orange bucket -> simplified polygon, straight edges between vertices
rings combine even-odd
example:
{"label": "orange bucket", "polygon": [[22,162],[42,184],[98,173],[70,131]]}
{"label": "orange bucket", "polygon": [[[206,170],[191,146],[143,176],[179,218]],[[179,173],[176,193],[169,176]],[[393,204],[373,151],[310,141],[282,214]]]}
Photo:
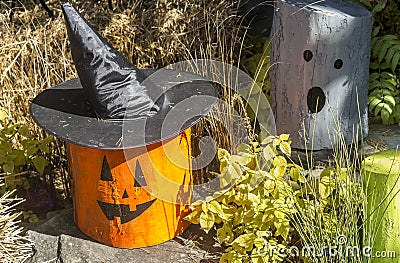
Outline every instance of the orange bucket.
{"label": "orange bucket", "polygon": [[[70,167],[72,174],[72,194],[74,206],[74,216],[75,222],[81,231],[98,242],[115,247],[126,248],[136,248],[156,245],[171,239],[182,233],[190,224],[183,219],[189,212],[188,204],[192,194],[192,176],[190,160],[191,147],[190,142],[190,128],[174,138],[169,140],[142,147],[125,150],[103,150],[84,147],[71,143],[67,144]],[[183,167],[171,161],[166,152],[175,156],[180,156],[182,162],[189,162],[188,167]],[[168,187],[164,182],[168,182],[177,187]],[[181,151],[177,155],[172,151]],[[162,198],[158,198],[163,191]],[[161,175],[164,180],[159,180]],[[152,193],[158,193],[155,197]]]}

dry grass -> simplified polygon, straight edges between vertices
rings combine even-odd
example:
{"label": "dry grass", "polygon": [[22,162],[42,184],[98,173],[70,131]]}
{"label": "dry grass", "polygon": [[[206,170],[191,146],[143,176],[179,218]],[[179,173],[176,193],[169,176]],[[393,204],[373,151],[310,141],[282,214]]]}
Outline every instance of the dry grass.
{"label": "dry grass", "polygon": [[23,262],[30,257],[33,253],[33,245],[31,241],[22,236],[23,229],[17,225],[18,221],[17,220],[21,213],[17,213],[12,210],[17,205],[23,201],[18,198],[12,197],[14,192],[8,192],[0,197],[0,262],[6,263]]}
{"label": "dry grass", "polygon": [[[212,1],[166,1],[137,1],[129,3],[123,1],[124,5],[117,3],[113,12],[109,11],[107,5],[102,2],[92,5],[87,4],[86,1],[74,1],[78,8],[85,16],[116,48],[140,67],[146,67],[158,68],[179,61],[194,57],[208,58],[234,61],[232,51],[229,58],[224,57],[227,53],[222,47],[230,49],[233,43],[229,42],[237,33],[232,22],[234,9],[229,8],[231,4],[227,1],[216,3]],[[4,108],[12,118],[13,122],[21,121],[32,123],[27,113],[28,102],[38,93],[44,89],[76,76],[75,70],[71,62],[68,42],[63,21],[58,5],[59,0],[48,6],[56,11],[56,18],[52,20],[48,18],[46,13],[38,6],[31,6],[15,12],[13,22],[9,22],[9,11],[3,2],[0,17],[0,79],[1,95],[0,106]]]}
{"label": "dry grass", "polygon": [[[78,1],[71,1],[92,25],[115,47],[135,64],[143,68],[159,68],[178,61],[198,58],[219,60],[231,64],[238,65],[243,36],[233,1],[187,0],[168,1],[164,0],[150,1],[142,1],[122,0],[112,1],[114,10],[110,11],[106,1]],[[46,1],[55,14],[55,19],[50,19],[45,11],[38,5],[34,5],[32,1],[20,1],[14,11],[13,22],[9,20],[10,8],[5,1],[0,2],[0,105],[8,114],[10,123],[22,122],[28,124],[36,138],[42,138],[44,135],[42,130],[34,124],[28,113],[29,102],[41,91],[54,85],[77,76],[70,57],[69,43],[59,5],[61,1]],[[228,148],[231,143],[226,131],[222,133],[223,129],[218,121],[211,120],[211,125],[198,125],[197,134],[208,133],[217,135],[219,145]],[[66,174],[65,150],[62,142],[55,141],[52,146],[53,151],[49,158],[53,167],[62,170],[57,173]],[[223,89],[222,95],[232,107],[237,99],[233,98],[230,89]],[[53,183],[55,178],[49,178]]]}

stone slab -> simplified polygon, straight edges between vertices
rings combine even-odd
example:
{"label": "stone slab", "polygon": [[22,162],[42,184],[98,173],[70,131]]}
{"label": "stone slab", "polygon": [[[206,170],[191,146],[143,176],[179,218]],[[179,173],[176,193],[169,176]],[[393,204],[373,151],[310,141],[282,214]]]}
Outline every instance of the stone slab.
{"label": "stone slab", "polygon": [[31,230],[27,231],[27,235],[35,242],[35,253],[29,262],[32,263],[53,262],[62,263],[82,263],[80,262],[95,263],[100,262],[137,263],[141,262],[148,263],[183,262],[197,262],[201,263],[214,262],[218,262],[218,255],[221,249],[215,242],[212,234],[208,235],[199,229],[199,225],[192,225],[180,236],[174,239],[156,246],[137,249],[123,249],[110,247],[99,243],[91,239],[82,233],[75,225],[73,219],[73,208],[68,208]]}
{"label": "stone slab", "polygon": [[[358,142],[358,154],[359,158],[364,158],[378,152],[390,149],[400,149],[400,125],[395,125],[369,124],[369,130],[368,134],[362,142]],[[313,162],[313,166],[327,166],[325,165],[334,162],[334,150],[305,151],[305,150],[292,149],[292,160],[298,164],[302,163],[303,167],[307,167],[307,157],[310,163],[310,156],[312,155]]]}
{"label": "stone slab", "polygon": [[33,241],[35,245],[33,257],[28,261],[29,263],[44,262],[57,262],[58,258],[58,241],[59,241],[58,237],[44,234],[34,231],[28,230],[26,234],[29,239]]}

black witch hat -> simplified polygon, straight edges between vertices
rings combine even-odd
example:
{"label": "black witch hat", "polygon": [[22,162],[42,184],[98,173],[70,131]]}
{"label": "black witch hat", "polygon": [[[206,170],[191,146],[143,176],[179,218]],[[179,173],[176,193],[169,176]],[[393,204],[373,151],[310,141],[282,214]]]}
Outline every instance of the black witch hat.
{"label": "black witch hat", "polygon": [[[147,145],[170,138],[191,127],[210,111],[216,101],[217,93],[215,85],[193,74],[171,70],[163,70],[163,74],[157,74],[152,70],[140,70],[134,66],[90,26],[87,22],[74,8],[70,3],[64,3],[62,8],[71,45],[72,56],[79,78],[68,81],[48,89],[39,94],[32,102],[30,106],[30,111],[33,118],[42,128],[59,138],[69,142],[91,148],[112,149],[132,148]],[[195,103],[182,103],[189,98],[197,98]],[[174,107],[180,103],[188,108]],[[167,125],[163,125],[167,118]],[[187,119],[183,124],[182,119]]]}

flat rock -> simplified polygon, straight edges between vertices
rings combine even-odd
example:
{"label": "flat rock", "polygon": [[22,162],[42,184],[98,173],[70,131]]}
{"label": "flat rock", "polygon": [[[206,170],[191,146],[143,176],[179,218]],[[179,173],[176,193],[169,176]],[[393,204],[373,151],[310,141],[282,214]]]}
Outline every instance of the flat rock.
{"label": "flat rock", "polygon": [[56,262],[58,258],[58,237],[44,234],[30,230],[28,231],[27,232],[27,236],[33,241],[35,245],[34,252],[35,252],[32,258],[28,262],[34,263],[35,262]]}
{"label": "flat rock", "polygon": [[134,263],[145,262],[159,263],[170,262],[186,262],[191,261],[191,258],[201,260],[194,251],[190,254],[184,247],[172,241],[156,246],[143,249],[118,249],[114,248],[94,242],[66,235],[60,235],[60,241],[61,245],[60,250],[60,257],[64,262],[75,263],[86,262],[90,263],[105,262],[130,262]]}
{"label": "flat rock", "polygon": [[[362,142],[361,141],[357,143],[357,153],[360,158],[364,158],[375,153],[386,150],[391,149],[400,149],[400,125],[369,124],[369,132]],[[313,166],[326,166],[327,164],[334,163],[334,151],[329,149],[325,150],[314,151],[310,151],[306,152],[305,150],[292,149],[292,159],[295,163],[302,164],[303,167],[308,167],[307,165],[311,160],[311,155],[312,157]],[[350,145],[348,148],[350,149]]]}
{"label": "flat rock", "polygon": [[[207,235],[196,225],[191,226],[180,236],[167,242],[155,246],[138,249],[123,249],[110,247],[99,243],[91,239],[82,233],[75,225],[73,219],[73,209],[69,208],[62,211],[57,215],[46,221],[32,230],[27,231],[27,235],[35,244],[35,253],[29,262],[32,263],[53,262],[66,263],[80,263],[85,262],[89,263],[106,262],[130,263],[143,262],[148,263],[183,262],[218,262],[217,255],[221,248],[215,245],[212,235]],[[201,242],[201,247],[197,246]]]}
{"label": "flat rock", "polygon": [[400,125],[387,125],[377,124],[373,124],[369,126],[369,133],[367,137],[367,141],[370,145],[378,150],[397,149],[400,145]]}

